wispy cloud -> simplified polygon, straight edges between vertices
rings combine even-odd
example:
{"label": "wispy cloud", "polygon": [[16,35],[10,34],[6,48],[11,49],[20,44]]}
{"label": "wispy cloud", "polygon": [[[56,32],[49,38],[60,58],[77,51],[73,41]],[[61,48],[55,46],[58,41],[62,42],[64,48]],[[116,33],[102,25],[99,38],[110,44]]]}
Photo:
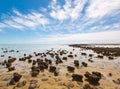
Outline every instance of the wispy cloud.
{"label": "wispy cloud", "polygon": [[0,27],[1,29],[4,28],[15,28],[21,30],[31,29],[30,30],[36,29],[37,26],[43,26],[49,23],[48,19],[43,16],[45,15],[43,15],[38,12],[31,11],[31,13],[27,14],[23,14],[21,13],[17,10],[13,9],[13,11],[15,15],[11,15],[10,14],[9,19],[5,19],[0,23]]}
{"label": "wispy cloud", "polygon": [[[51,0],[51,1],[48,6],[49,7],[43,8],[41,6],[41,10],[39,11],[32,10],[30,11],[26,14],[21,12],[16,9],[13,9],[13,13],[12,13],[7,16],[10,19],[5,19],[5,18],[0,21],[0,29],[4,29],[8,28],[22,30],[39,30],[37,29],[47,32],[45,31],[51,32],[51,36],[52,34],[56,34],[58,33],[63,35],[66,34],[73,34],[88,33],[106,31],[111,31],[120,30],[120,16],[119,18],[120,10],[120,0],[73,0],[64,0],[64,4],[62,3],[61,5],[60,0]],[[75,36],[71,36],[74,37],[75,39]]]}
{"label": "wispy cloud", "polygon": [[87,10],[87,14],[89,18],[100,18],[107,15],[114,14],[114,12],[118,11],[119,9],[120,11],[120,1],[118,0],[90,0],[90,5]]}
{"label": "wispy cloud", "polygon": [[88,0],[74,0],[76,1],[69,0],[65,0],[65,5],[62,5],[62,6],[58,4],[57,5],[57,0],[53,0],[50,5],[49,8],[51,8],[50,16],[55,19],[57,19],[61,21],[61,20],[65,20],[69,19],[73,20],[78,19],[81,15],[81,11],[83,10],[84,6],[87,1]]}

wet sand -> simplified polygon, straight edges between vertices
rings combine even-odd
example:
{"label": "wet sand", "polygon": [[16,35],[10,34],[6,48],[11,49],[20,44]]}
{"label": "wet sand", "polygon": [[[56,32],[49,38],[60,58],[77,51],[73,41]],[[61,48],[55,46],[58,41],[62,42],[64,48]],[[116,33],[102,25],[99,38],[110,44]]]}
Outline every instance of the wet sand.
{"label": "wet sand", "polygon": [[[118,56],[116,57],[115,55],[114,59],[110,60],[109,60],[108,56],[103,56],[103,58],[98,58],[98,55],[100,55],[96,53],[90,49],[86,49],[74,47],[73,49],[72,47],[68,50],[67,54],[64,54],[60,55],[59,52],[56,51],[55,53],[58,53],[60,58],[63,62],[64,63],[62,63],[55,64],[56,57],[50,57],[50,55],[49,54],[45,54],[47,55],[46,57],[36,56],[33,54],[30,55],[34,56],[30,59],[34,60],[38,59],[37,58],[45,60],[45,58],[52,60],[52,66],[55,66],[58,73],[58,76],[54,76],[54,73],[50,72],[49,71],[50,64],[48,67],[48,69],[44,69],[44,71],[40,71],[39,73],[36,77],[32,77],[31,75],[31,71],[32,63],[28,63],[28,59],[25,60],[27,61],[19,61],[19,57],[14,63],[13,61],[12,66],[15,66],[15,70],[8,72],[8,70],[5,66],[0,65],[0,89],[120,89],[120,84],[118,83],[113,82],[114,79],[115,81],[120,78],[120,57]],[[94,70],[96,72],[100,72],[102,75],[101,80],[100,78],[99,84],[95,85],[94,84],[90,84],[89,81],[86,81],[87,78],[83,75],[87,72],[86,71],[90,72],[91,74]],[[21,75],[22,75],[21,79],[14,85],[9,85],[9,83],[13,76],[13,72],[14,73],[16,72]],[[83,77],[82,81],[73,81],[72,76],[74,74],[78,74],[83,76]],[[75,68],[74,72],[69,72],[67,69],[68,66],[74,67]],[[79,66],[77,67],[74,66],[74,60],[78,60],[79,62]],[[25,85],[21,86],[19,86],[19,83],[23,82],[24,80],[26,83]],[[87,63],[87,67],[83,66],[82,63],[83,62]],[[87,84],[92,88],[87,88],[83,87]],[[67,60],[62,60],[63,57],[67,57]],[[73,59],[72,57],[68,57],[69,54],[73,55]],[[90,58],[89,54],[93,54],[92,58],[91,56]],[[81,53],[86,53],[86,55],[82,55]],[[88,61],[88,59],[92,60],[93,62]],[[52,52],[54,53],[55,52],[51,51]],[[37,65],[38,64],[34,65],[37,66]],[[63,50],[65,49],[60,49]],[[26,54],[28,55],[27,52]],[[32,88],[33,87],[35,88]]]}

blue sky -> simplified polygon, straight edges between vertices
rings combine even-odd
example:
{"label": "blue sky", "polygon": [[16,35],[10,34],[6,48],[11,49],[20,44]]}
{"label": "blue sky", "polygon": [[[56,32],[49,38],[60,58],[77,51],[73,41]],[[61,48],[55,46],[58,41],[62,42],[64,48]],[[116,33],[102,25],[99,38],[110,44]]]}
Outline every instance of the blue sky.
{"label": "blue sky", "polygon": [[0,0],[0,43],[38,43],[45,44],[58,43],[62,44],[67,43],[87,43],[91,42],[95,43],[100,42],[120,42],[120,0],[11,0]]}

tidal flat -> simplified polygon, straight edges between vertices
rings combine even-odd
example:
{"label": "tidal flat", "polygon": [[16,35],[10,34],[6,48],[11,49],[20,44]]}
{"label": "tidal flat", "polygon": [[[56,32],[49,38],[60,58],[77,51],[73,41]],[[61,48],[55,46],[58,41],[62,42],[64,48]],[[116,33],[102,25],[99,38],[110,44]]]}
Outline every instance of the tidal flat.
{"label": "tidal flat", "polygon": [[70,45],[19,45],[0,45],[1,49],[0,50],[0,89],[120,89],[120,45],[111,44],[107,45],[107,44],[103,45],[89,44],[72,44]]}

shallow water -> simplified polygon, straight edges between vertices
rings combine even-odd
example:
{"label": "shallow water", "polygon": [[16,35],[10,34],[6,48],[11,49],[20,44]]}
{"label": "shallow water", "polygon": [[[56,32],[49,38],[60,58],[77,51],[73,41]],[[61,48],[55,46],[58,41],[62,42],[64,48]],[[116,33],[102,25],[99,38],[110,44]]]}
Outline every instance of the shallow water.
{"label": "shallow water", "polygon": [[[70,49],[70,47],[66,45],[54,45],[40,44],[0,44],[0,55],[5,55],[6,59],[8,56],[17,57],[17,58],[23,56],[24,52],[26,54],[32,54],[34,52],[46,52],[44,51],[49,50],[53,48],[55,49],[53,50],[57,50],[62,48],[65,49]],[[4,47],[4,51],[6,48],[9,52],[11,50],[15,50],[15,52],[11,52],[3,53],[2,47],[3,49]],[[1,61],[4,59],[0,57],[0,61]],[[19,52],[18,53],[16,52],[18,49]]]}
{"label": "shallow water", "polygon": [[[5,56],[4,58],[0,57],[0,61],[2,61],[8,58],[8,56],[17,57],[17,58],[22,57],[24,53],[29,54],[33,54],[33,52],[44,52],[53,48],[56,51],[60,49],[63,50],[68,50],[70,53],[70,50],[73,54],[74,56],[76,53],[77,57],[70,58],[69,57],[67,61],[63,61],[63,63],[61,64],[56,65],[53,63],[57,68],[59,75],[60,76],[56,77],[51,73],[50,74],[48,70],[46,70],[43,72],[41,72],[37,78],[32,78],[30,75],[30,69],[32,65],[33,64],[28,64],[27,62],[23,62],[17,61],[12,65],[16,67],[16,70],[11,72],[7,72],[9,71],[3,66],[0,66],[0,84],[3,83],[3,85],[4,86],[0,85],[6,89],[13,89],[14,86],[10,86],[7,88],[6,87],[7,83],[11,80],[8,79],[8,81],[3,81],[6,77],[11,78],[12,75],[15,71],[23,75],[23,76],[22,80],[26,80],[28,82],[27,85],[22,88],[23,89],[28,89],[29,83],[29,81],[33,79],[38,80],[38,83],[40,86],[41,87],[36,89],[67,89],[69,88],[65,86],[65,84],[70,82],[70,83],[74,84],[74,87],[69,89],[83,89],[84,84],[88,84],[87,80],[86,82],[85,80],[85,76],[83,79],[84,82],[80,83],[73,81],[72,80],[69,76],[73,75],[67,71],[67,66],[73,66],[74,68],[74,60],[79,60],[80,64],[79,68],[75,68],[75,72],[73,73],[84,75],[86,71],[90,72],[95,71],[101,72],[103,74],[103,78],[100,80],[100,84],[101,85],[97,86],[90,85],[99,89],[119,89],[120,87],[120,85],[114,84],[112,80],[117,80],[115,79],[120,78],[120,57],[115,57],[114,60],[109,60],[108,57],[104,56],[104,58],[102,59],[97,58],[97,54],[95,53],[91,50],[83,50],[79,48],[74,48],[75,49],[73,52],[73,48],[68,46],[66,45],[42,45],[36,44],[32,45],[24,44],[15,45],[0,45],[0,48],[6,48],[9,50],[19,50],[19,52],[17,54],[16,52],[10,53],[3,53],[1,49],[0,50],[0,55],[4,54]],[[92,63],[87,61],[90,57],[88,56],[89,54],[93,54],[94,55],[91,59],[95,62]],[[83,67],[81,64],[83,61],[87,63],[88,63],[88,67]],[[87,55],[87,56],[84,56],[80,54],[83,52],[87,53]],[[43,78],[47,78],[48,80],[43,82],[43,81],[40,80]],[[49,56],[46,57],[49,58],[54,61],[55,59]],[[112,77],[107,76],[109,75],[107,74],[112,73]],[[61,59],[63,56],[67,56],[69,53],[66,55],[61,56]],[[35,55],[32,59],[36,59]],[[0,89],[4,89],[3,88],[0,87]],[[18,89],[17,87],[16,89]],[[43,76],[44,75],[46,76]]]}

